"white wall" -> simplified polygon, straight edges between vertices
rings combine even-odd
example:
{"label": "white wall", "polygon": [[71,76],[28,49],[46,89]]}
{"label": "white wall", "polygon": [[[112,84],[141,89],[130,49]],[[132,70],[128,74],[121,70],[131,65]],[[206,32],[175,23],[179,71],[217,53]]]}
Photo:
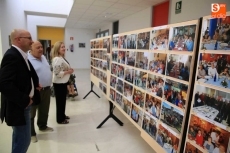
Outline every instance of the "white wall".
{"label": "white wall", "polygon": [[48,17],[40,16],[27,15],[27,28],[29,32],[30,32],[32,37],[34,40],[38,39],[37,36],[37,26],[43,26],[60,27],[64,27],[67,19],[63,18]]}
{"label": "white wall", "polygon": [[[113,22],[109,23],[105,25],[102,27],[101,26],[101,31],[108,30],[109,28],[109,35],[112,35],[113,31],[113,27],[112,29],[113,25],[113,23],[111,23]],[[97,29],[96,32],[97,34],[99,31],[99,29]]]}
{"label": "white wall", "polygon": [[[94,38],[95,38],[95,30],[83,29],[76,29],[66,28],[65,31],[65,43],[66,47],[68,50],[66,53],[66,57],[68,61],[69,61],[72,68],[77,69],[89,69],[90,67],[90,40]],[[80,48],[78,47],[78,43],[85,43],[86,45],[86,47],[84,48]],[[69,47],[72,44],[74,44],[74,52],[70,52]],[[74,37],[74,40],[72,41],[71,42],[70,37]]]}
{"label": "white wall", "polygon": [[125,18],[119,20],[119,33],[120,33],[136,30],[140,29],[147,28],[151,27],[152,21],[152,6],[142,11],[136,13]]}
{"label": "white wall", "polygon": [[180,14],[175,14],[175,3],[181,0],[170,0],[169,20],[168,21],[169,24],[175,23],[192,20],[197,19],[201,17],[211,15],[211,3],[226,3],[227,5],[227,10],[230,11],[230,0],[182,0],[182,9]]}

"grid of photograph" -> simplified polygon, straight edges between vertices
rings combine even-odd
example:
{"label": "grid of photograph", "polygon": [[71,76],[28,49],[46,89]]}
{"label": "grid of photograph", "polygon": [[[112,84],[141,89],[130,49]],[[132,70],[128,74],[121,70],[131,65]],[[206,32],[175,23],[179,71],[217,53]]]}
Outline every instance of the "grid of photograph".
{"label": "grid of photograph", "polygon": [[197,64],[195,85],[194,87],[192,105],[189,124],[189,128],[187,132],[187,144],[185,150],[187,152],[195,151],[199,153],[203,152],[214,153],[221,152],[225,153],[229,153],[230,149],[230,143],[229,141],[230,135],[230,76],[229,69],[230,71],[230,53],[227,52],[230,50],[230,16],[228,11],[228,16],[224,19],[211,19],[208,17],[204,17],[203,20],[201,32],[200,45],[199,55]]}

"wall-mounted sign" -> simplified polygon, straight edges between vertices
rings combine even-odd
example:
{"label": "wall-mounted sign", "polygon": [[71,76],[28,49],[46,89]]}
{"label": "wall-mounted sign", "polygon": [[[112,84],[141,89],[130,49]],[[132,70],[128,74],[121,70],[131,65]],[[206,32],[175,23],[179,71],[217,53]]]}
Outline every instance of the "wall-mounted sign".
{"label": "wall-mounted sign", "polygon": [[182,5],[182,1],[178,1],[180,2],[176,2],[175,9],[175,14],[177,14],[181,13]]}

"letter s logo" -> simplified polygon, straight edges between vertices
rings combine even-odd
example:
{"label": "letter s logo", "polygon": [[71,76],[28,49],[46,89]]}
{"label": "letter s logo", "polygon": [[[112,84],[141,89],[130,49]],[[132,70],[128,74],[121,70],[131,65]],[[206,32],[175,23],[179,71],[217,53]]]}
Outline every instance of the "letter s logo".
{"label": "letter s logo", "polygon": [[220,10],[220,7],[218,3],[214,3],[212,4],[211,5],[211,12],[216,13]]}

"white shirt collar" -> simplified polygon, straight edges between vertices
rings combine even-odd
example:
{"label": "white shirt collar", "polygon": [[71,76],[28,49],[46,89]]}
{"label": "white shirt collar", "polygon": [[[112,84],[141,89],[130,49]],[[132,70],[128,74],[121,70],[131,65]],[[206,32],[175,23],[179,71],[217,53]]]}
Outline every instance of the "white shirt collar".
{"label": "white shirt collar", "polygon": [[29,59],[26,57],[28,57],[27,53],[26,53],[23,51],[18,47],[14,45],[11,45],[14,47],[19,51],[25,60]]}

